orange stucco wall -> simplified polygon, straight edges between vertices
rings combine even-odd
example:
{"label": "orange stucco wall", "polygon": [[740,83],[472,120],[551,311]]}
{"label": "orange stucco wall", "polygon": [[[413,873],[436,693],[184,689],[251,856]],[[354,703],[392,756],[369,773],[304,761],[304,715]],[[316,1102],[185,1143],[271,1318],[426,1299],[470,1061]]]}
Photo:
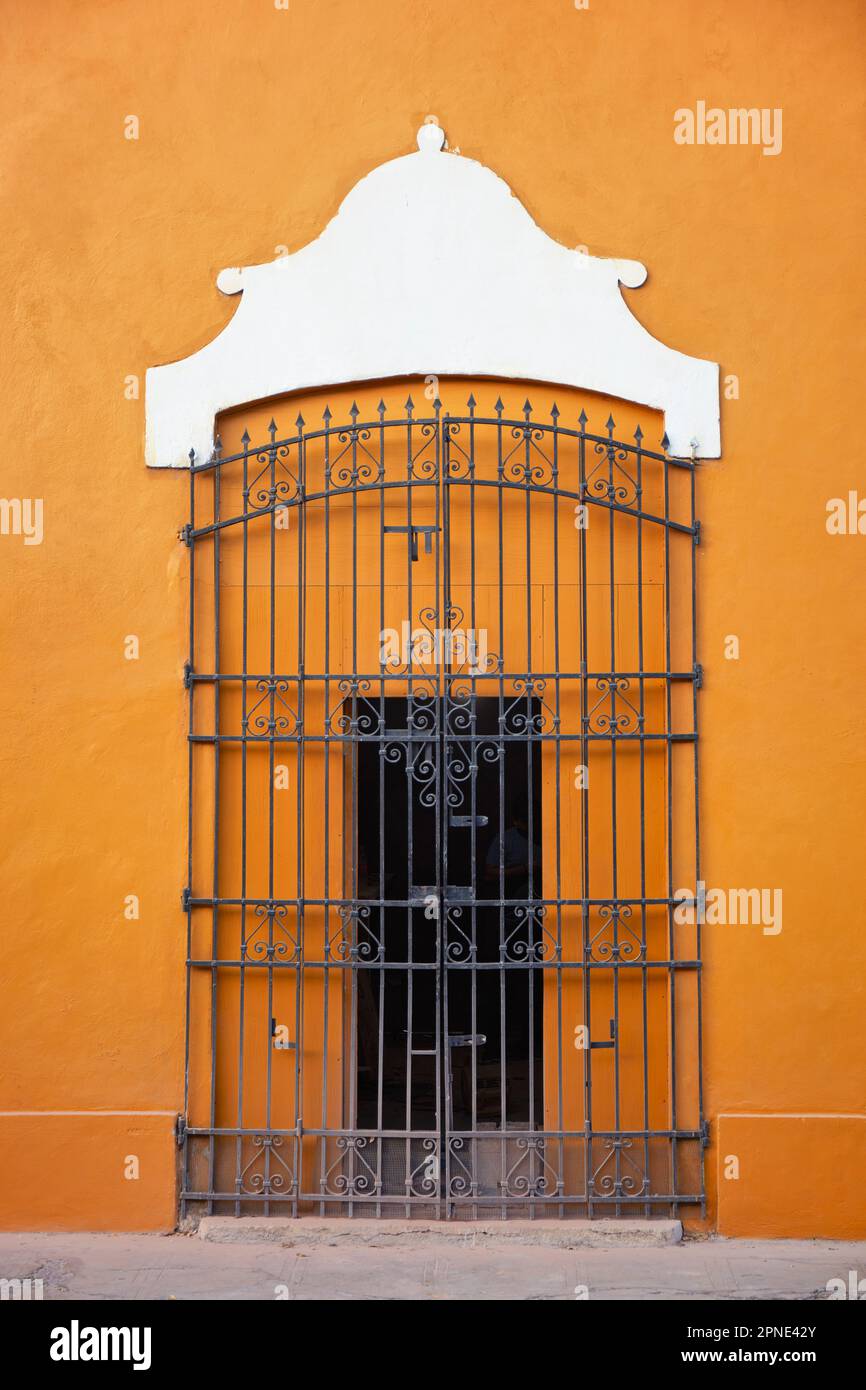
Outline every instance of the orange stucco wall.
{"label": "orange stucco wall", "polygon": [[[647,286],[625,294],[644,324],[672,347],[718,361],[739,379],[739,398],[723,401],[723,458],[699,471],[699,564],[704,878],[710,886],[782,888],[785,926],[776,937],[748,927],[706,928],[705,1058],[710,1221],[733,1233],[804,1234],[804,1191],[812,1235],[866,1235],[861,1116],[866,1105],[864,926],[858,845],[866,788],[861,729],[865,664],[860,617],[866,537],[827,535],[826,501],[864,487],[861,452],[863,179],[856,173],[863,139],[865,14],[858,1],[594,0],[582,11],[568,1],[291,0],[286,12],[265,0],[5,3],[3,13],[0,155],[4,188],[0,261],[8,306],[0,358],[4,497],[44,499],[43,544],[0,535],[3,582],[2,776],[3,968],[0,1221],[14,1227],[165,1229],[174,1212],[172,1116],[182,1099],[185,834],[185,551],[175,534],[186,518],[187,478],[143,467],[143,399],[126,399],[125,379],[151,366],[199,349],[235,312],[213,283],[220,267],[265,260],[314,238],[356,180],[383,159],[410,149],[423,116],[435,112],[454,146],[498,170],[550,235],[598,254],[638,257],[650,267]],[[673,112],[697,103],[784,109],[784,149],[676,145]],[[727,1154],[739,1158],[739,1178],[719,1177]],[[140,139],[124,139],[126,116],[139,116]],[[739,660],[725,659],[725,639],[739,636]],[[139,919],[124,918],[127,896],[139,897]],[[137,661],[123,653],[129,635],[140,639]]]}

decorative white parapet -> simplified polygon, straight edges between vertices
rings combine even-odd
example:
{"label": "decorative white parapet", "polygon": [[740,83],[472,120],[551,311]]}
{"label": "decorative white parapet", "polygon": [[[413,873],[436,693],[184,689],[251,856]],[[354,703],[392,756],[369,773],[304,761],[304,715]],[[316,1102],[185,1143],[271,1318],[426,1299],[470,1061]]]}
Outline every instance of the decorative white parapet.
{"label": "decorative white parapet", "polygon": [[222,270],[216,282],[223,294],[242,294],[237,312],[216,339],[191,356],[146,372],[146,461],[154,467],[187,467],[191,448],[200,459],[212,453],[215,416],[228,408],[301,389],[389,377],[461,375],[539,381],[595,391],[663,410],[672,455],[720,456],[719,366],[663,346],[632,315],[619,289],[643,284],[647,270],[636,261],[600,258],[563,247],[540,229],[501,178],[476,161],[443,151],[444,131],[426,123],[418,133],[418,152],[389,161],[359,181],[319,238],[299,251],[266,264]]}

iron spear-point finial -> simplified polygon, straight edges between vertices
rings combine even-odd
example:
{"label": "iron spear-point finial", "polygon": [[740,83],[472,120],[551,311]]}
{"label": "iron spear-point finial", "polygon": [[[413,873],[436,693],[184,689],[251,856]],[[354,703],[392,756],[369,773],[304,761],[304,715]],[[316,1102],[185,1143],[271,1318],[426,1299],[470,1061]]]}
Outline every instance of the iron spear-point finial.
{"label": "iron spear-point finial", "polygon": [[273,416],[268,427],[269,433],[271,434],[272,438],[275,437],[277,430],[277,426]]}
{"label": "iron spear-point finial", "polygon": [[442,409],[442,404],[441,400],[437,395],[433,402],[434,411],[438,413]]}
{"label": "iron spear-point finial", "polygon": [[502,415],[501,414],[504,409],[504,405],[500,396],[498,397],[494,407],[498,414]]}
{"label": "iron spear-point finial", "polygon": [[473,393],[470,393],[467,402],[470,411],[474,411],[476,407],[477,403]]}
{"label": "iron spear-point finial", "polygon": [[219,458],[222,450],[222,442],[220,434],[218,432],[215,437],[213,454],[215,458]]}
{"label": "iron spear-point finial", "polygon": [[328,404],[326,404],[323,414],[323,418],[326,423],[330,421],[332,417],[332,413]]}
{"label": "iron spear-point finial", "polygon": [[191,465],[194,465],[196,456],[194,448],[191,448],[188,455]]}
{"label": "iron spear-point finial", "polygon": [[305,421],[303,416],[301,412],[299,412],[296,422],[299,431],[304,427]]}
{"label": "iron spear-point finial", "polygon": [[640,443],[643,437],[643,432],[639,424],[638,425],[634,433],[635,439]]}
{"label": "iron spear-point finial", "polygon": [[532,409],[531,403],[527,397],[524,403],[523,410],[528,417],[531,413]]}
{"label": "iron spear-point finial", "polygon": [[410,393],[405,403],[405,408],[410,415],[414,407],[414,403]]}
{"label": "iron spear-point finial", "polygon": [[612,413],[608,418],[606,423],[606,427],[611,434],[615,426],[615,422]]}
{"label": "iron spear-point finial", "polygon": [[251,440],[251,437],[246,427],[241,437],[241,442],[245,449],[248,446]]}
{"label": "iron spear-point finial", "polygon": [[354,422],[360,413],[356,401],[354,401],[349,412]]}
{"label": "iron spear-point finial", "polygon": [[588,417],[584,409],[582,409],[578,418],[580,426],[584,429],[588,421]]}
{"label": "iron spear-point finial", "polygon": [[386,406],[383,399],[381,397],[377,407],[378,413],[382,416],[386,413]]}
{"label": "iron spear-point finial", "polygon": [[670,441],[666,430],[662,437],[661,442],[662,449],[667,453],[670,449]]}
{"label": "iron spear-point finial", "polygon": [[554,401],[550,412],[553,419],[558,419],[560,412],[556,402]]}

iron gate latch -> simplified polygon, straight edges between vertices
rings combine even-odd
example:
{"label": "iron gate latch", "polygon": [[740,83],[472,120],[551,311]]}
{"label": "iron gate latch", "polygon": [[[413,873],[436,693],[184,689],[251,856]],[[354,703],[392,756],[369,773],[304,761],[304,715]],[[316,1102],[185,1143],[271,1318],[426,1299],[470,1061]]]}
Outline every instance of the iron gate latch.
{"label": "iron gate latch", "polygon": [[590,1049],[606,1049],[615,1048],[616,1044],[616,1026],[615,1021],[612,1017],[609,1022],[610,1041],[590,1041]]}
{"label": "iron gate latch", "polygon": [[419,560],[418,536],[423,533],[425,541],[425,554],[432,555],[432,538],[434,533],[438,532],[440,528],[434,525],[416,525],[410,526],[406,525],[400,526],[396,525],[384,526],[384,533],[396,533],[409,535],[411,539],[410,553],[412,562]]}

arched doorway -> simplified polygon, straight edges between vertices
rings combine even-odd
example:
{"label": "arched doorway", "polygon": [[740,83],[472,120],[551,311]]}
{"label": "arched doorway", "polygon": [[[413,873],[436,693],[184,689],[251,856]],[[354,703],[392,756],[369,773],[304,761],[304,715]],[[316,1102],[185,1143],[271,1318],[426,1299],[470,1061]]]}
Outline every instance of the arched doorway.
{"label": "arched doorway", "polygon": [[675,892],[698,878],[694,463],[647,445],[655,417],[595,397],[502,385],[448,381],[383,389],[279,402],[279,417],[298,416],[288,431],[257,408],[223,417],[218,451],[191,469],[190,838],[188,1082],[183,1189],[184,1210],[418,1216],[660,1214],[703,1199],[698,928],[676,924]]}

